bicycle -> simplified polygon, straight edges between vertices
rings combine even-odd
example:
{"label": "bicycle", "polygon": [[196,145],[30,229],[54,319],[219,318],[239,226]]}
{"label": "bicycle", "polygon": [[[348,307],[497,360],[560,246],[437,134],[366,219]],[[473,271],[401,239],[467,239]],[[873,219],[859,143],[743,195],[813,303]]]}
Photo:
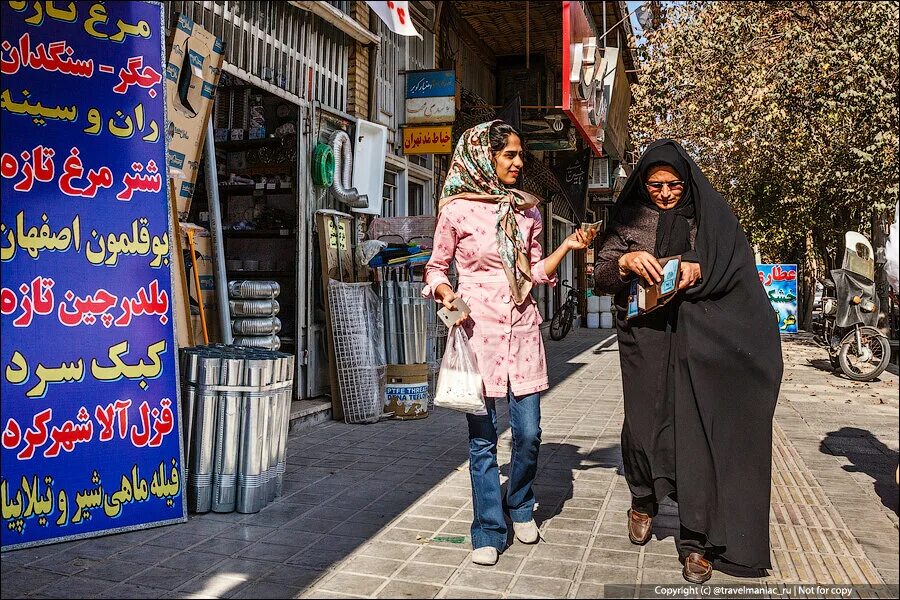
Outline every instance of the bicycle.
{"label": "bicycle", "polygon": [[562,340],[569,332],[578,309],[579,295],[579,291],[575,288],[570,286],[565,279],[560,285],[569,289],[566,301],[557,309],[552,318],[550,326],[550,336],[552,340],[557,341]]}

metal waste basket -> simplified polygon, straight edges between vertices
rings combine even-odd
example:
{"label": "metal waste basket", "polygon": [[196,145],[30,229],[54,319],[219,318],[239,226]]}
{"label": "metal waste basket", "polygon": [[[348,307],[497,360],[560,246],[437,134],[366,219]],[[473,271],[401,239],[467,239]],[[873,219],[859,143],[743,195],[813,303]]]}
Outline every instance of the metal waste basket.
{"label": "metal waste basket", "polygon": [[235,508],[238,453],[239,449],[240,415],[239,407],[241,398],[239,387],[241,383],[243,359],[235,358],[221,358],[220,384],[224,389],[220,390],[216,415],[216,438],[213,474],[213,496],[211,509],[215,512],[232,512]]}
{"label": "metal waste basket", "polygon": [[198,381],[195,410],[193,418],[193,432],[191,436],[192,445],[190,451],[188,489],[188,508],[194,512],[201,513],[210,511],[212,500],[212,486],[213,458],[215,446],[216,416],[218,401],[217,387],[220,379],[221,359],[215,356],[203,356],[199,358]]}

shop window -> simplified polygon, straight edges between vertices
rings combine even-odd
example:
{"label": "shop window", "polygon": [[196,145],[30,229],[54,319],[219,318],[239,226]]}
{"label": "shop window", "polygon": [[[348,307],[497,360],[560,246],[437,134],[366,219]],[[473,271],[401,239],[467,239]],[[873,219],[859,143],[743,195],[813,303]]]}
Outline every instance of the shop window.
{"label": "shop window", "polygon": [[410,181],[408,185],[407,190],[407,216],[419,216],[425,214],[425,204],[424,200],[425,192],[425,188],[424,184]]}
{"label": "shop window", "polygon": [[589,185],[590,187],[597,188],[610,188],[609,167],[609,162],[608,158],[592,158],[591,175]]}
{"label": "shop window", "polygon": [[384,175],[383,192],[383,201],[382,216],[386,217],[397,216],[397,187],[398,173],[386,170]]}

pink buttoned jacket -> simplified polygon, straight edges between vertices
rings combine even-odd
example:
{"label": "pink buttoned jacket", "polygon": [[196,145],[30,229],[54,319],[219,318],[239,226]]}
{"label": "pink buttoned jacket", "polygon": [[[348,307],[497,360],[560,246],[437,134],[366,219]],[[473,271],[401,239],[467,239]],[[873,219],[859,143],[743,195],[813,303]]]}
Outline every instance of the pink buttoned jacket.
{"label": "pink buttoned jacket", "polygon": [[[455,200],[446,205],[440,213],[436,226],[433,253],[425,269],[426,293],[430,294],[442,283],[450,284],[447,275],[450,263],[455,259],[459,280],[457,292],[471,308],[471,314],[464,326],[483,378],[485,397],[506,398],[509,389],[517,398],[549,388],[544,346],[539,327],[543,321],[531,294],[517,307],[511,297],[507,278],[501,260],[496,239],[498,204],[467,200]],[[534,208],[516,212],[517,223],[529,250],[533,283],[555,285],[557,280],[546,275],[539,238],[542,228],[540,212]]]}

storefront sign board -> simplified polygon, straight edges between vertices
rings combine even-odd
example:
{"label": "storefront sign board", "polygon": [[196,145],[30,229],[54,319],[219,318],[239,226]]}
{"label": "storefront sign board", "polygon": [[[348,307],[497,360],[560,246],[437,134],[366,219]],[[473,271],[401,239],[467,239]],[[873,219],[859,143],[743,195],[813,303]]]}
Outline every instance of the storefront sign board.
{"label": "storefront sign board", "polygon": [[403,147],[405,155],[420,154],[447,154],[452,153],[452,125],[444,125],[442,126],[412,126],[403,128]]}
{"label": "storefront sign board", "polygon": [[798,334],[798,321],[799,317],[798,302],[798,289],[797,278],[798,270],[796,264],[757,264],[759,278],[777,315],[780,333]]}
{"label": "storefront sign board", "polygon": [[0,387],[2,391],[2,469],[0,475],[3,550],[186,521],[175,340],[173,327],[170,259],[180,246],[172,232],[166,170],[163,16],[161,3],[129,2],[4,2],[0,7],[2,43],[3,105],[0,115],[2,222],[0,226],[0,274],[2,278],[2,339],[0,343]]}

